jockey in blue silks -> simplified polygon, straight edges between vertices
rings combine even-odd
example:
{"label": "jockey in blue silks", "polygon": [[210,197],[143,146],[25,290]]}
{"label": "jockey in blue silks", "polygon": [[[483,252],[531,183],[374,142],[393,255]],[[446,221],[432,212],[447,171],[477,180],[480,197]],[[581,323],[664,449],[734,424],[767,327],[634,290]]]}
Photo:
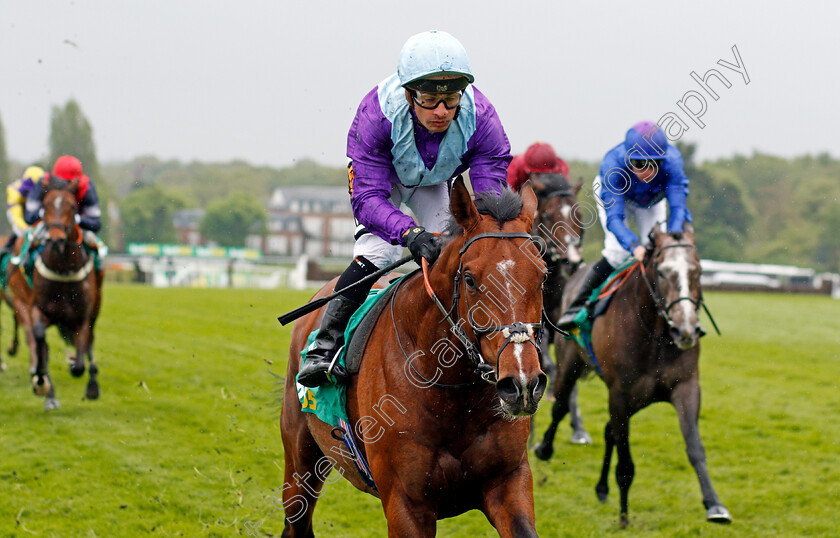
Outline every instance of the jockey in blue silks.
{"label": "jockey in blue silks", "polygon": [[[449,219],[448,181],[469,168],[474,192],[499,194],[506,186],[506,172],[511,159],[509,142],[493,106],[472,84],[474,79],[466,51],[459,41],[446,32],[430,31],[412,36],[402,48],[396,73],[383,80],[363,98],[348,134],[347,154],[351,161],[348,170],[351,206],[358,225],[355,235],[354,260],[339,278],[335,289],[342,289],[400,259],[404,247],[408,248],[418,263],[423,257],[431,264],[438,258],[441,246],[435,233],[443,230]],[[343,342],[343,333],[349,319],[363,301],[373,284],[361,285],[329,302],[316,337],[306,353],[306,360],[298,375],[298,382],[309,387],[346,379],[346,373],[330,363]],[[417,220],[399,210],[403,203],[410,208]]]}
{"label": "jockey in blue silks", "polygon": [[[607,277],[631,255],[639,261],[643,261],[649,240],[648,235],[657,222],[667,222],[667,232],[682,232],[684,223],[691,222],[691,216],[686,204],[689,180],[683,170],[683,160],[677,148],[670,144],[661,128],[654,122],[644,121],[636,124],[628,130],[624,141],[610,150],[602,161],[599,175],[595,178],[593,185],[600,220],[605,233],[605,245],[602,251],[603,258],[589,267],[576,296],[557,324],[560,329],[569,330],[575,327],[574,318],[590,297],[592,291],[602,284]],[[627,215],[633,213],[639,232],[638,236],[628,227]]]}

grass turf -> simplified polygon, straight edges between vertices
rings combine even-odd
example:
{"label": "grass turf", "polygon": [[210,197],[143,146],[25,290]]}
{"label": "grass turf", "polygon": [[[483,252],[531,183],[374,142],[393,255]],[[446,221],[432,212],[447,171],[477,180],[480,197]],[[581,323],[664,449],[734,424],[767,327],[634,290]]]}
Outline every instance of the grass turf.
{"label": "grass turf", "polygon": [[[277,377],[284,374],[290,331],[276,323],[276,316],[306,301],[311,292],[286,291],[169,289],[111,285],[107,287],[95,347],[103,396],[96,402],[82,400],[86,378],[72,379],[64,363],[62,345],[54,328],[49,333],[52,355],[51,372],[62,409],[46,412],[30,391],[25,352],[7,360],[9,369],[0,376],[0,536],[224,536],[247,535],[246,522],[259,523],[262,536],[280,535],[284,517],[271,498],[283,482]],[[840,475],[837,466],[840,401],[840,302],[821,297],[709,293],[707,300],[724,335],[704,337],[700,363],[703,394],[701,429],[713,484],[735,521],[727,527],[706,524],[697,481],[685,454],[676,416],[669,404],[656,404],[633,417],[630,440],[637,472],[630,494],[630,533],[643,536],[837,535]],[[606,392],[600,379],[581,382],[580,405],[595,444],[587,447],[569,445],[567,419],[559,431],[554,459],[545,463],[532,458],[538,532],[543,536],[598,536],[619,532],[617,487],[611,476],[609,502],[599,505],[594,495],[603,449],[602,431],[607,417]],[[381,536],[388,533],[379,502],[342,481],[326,486],[315,513],[315,534],[333,536]],[[439,522],[439,536],[495,536],[494,531],[479,512]],[[536,416],[538,436],[547,424],[549,405],[543,405]],[[4,347],[10,339],[10,313],[3,308]]]}

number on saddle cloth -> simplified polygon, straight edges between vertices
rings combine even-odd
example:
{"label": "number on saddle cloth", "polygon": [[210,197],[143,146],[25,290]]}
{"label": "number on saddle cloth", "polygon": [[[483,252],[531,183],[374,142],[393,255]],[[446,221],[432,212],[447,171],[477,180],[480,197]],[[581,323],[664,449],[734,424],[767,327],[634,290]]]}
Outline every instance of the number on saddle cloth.
{"label": "number on saddle cloth", "polygon": [[[345,368],[351,374],[358,373],[366,341],[369,334],[384,307],[388,304],[390,298],[397,286],[405,277],[393,281],[386,289],[372,289],[366,300],[351,317],[345,332],[345,345],[339,352],[337,363]],[[334,427],[338,426],[339,420],[350,421],[346,411],[346,385],[327,383],[318,387],[307,388],[297,383],[298,397],[301,404],[302,411],[312,413],[326,423]],[[301,351],[302,364],[306,359],[306,352],[314,340],[317,329],[308,336],[307,346]]]}

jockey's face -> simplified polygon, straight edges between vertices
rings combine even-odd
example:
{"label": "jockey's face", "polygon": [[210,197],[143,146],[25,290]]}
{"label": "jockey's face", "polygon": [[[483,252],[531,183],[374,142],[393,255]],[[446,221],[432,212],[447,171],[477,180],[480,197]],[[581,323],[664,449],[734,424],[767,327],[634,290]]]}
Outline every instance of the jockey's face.
{"label": "jockey's face", "polygon": [[442,101],[433,109],[429,110],[415,105],[414,101],[411,94],[411,90],[406,90],[406,98],[414,111],[421,125],[431,132],[442,132],[446,131],[456,115],[457,107],[452,109],[447,109]]}

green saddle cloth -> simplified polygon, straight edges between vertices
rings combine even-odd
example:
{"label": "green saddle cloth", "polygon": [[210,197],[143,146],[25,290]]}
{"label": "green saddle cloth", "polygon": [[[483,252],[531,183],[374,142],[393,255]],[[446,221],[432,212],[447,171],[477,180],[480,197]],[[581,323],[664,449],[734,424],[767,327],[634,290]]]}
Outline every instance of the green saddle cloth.
{"label": "green saddle cloth", "polygon": [[613,271],[607,279],[592,292],[588,300],[588,304],[597,305],[594,312],[590,317],[590,308],[586,307],[580,309],[574,320],[577,328],[570,331],[570,336],[565,337],[568,339],[573,339],[583,348],[592,354],[591,345],[591,332],[595,318],[604,313],[612,294],[602,300],[605,303],[599,306],[599,302],[598,297],[606,286],[612,283],[616,276],[624,270],[636,263],[636,258],[630,257],[627,261]]}
{"label": "green saddle cloth", "polygon": [[[346,411],[346,385],[329,383],[313,388],[306,387],[299,383],[296,377],[296,386],[302,411],[313,413],[324,422],[334,427],[338,426],[339,418],[349,423],[349,418]],[[345,330],[345,344],[339,353],[337,364],[345,368],[345,351],[361,321],[376,303],[384,296],[384,292],[399,282],[401,277],[385,288],[371,290],[365,301],[351,317]],[[309,334],[307,345],[301,352],[302,366],[306,360],[306,353],[314,341],[317,332],[317,328]]]}

